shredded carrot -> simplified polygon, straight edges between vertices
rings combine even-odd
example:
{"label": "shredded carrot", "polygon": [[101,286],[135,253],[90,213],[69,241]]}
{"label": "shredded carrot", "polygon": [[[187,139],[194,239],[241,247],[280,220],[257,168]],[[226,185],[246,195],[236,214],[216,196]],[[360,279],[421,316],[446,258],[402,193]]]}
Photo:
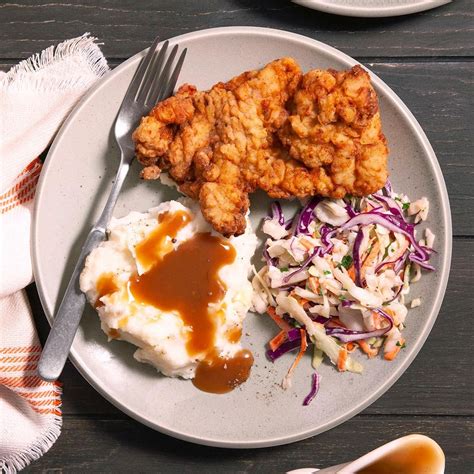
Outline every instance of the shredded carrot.
{"label": "shredded carrot", "polygon": [[346,345],[346,349],[348,352],[352,352],[354,350],[355,346],[356,345],[352,342],[348,342]]}
{"label": "shredded carrot", "polygon": [[394,349],[391,351],[384,353],[384,359],[387,360],[391,361],[394,360],[400,351],[400,350],[405,342],[406,341],[402,338],[400,338],[399,342],[398,340],[398,345],[396,345]]}
{"label": "shredded carrot", "polygon": [[282,330],[287,332],[292,329],[291,326],[278,315],[275,310],[272,306],[267,307],[267,312],[269,315],[279,327]]}
{"label": "shredded carrot", "polygon": [[374,349],[370,347],[366,340],[359,340],[358,342],[357,340],[359,347],[364,351],[362,352],[366,353],[369,358],[373,358],[377,356],[378,354],[378,349]]}
{"label": "shredded carrot", "polygon": [[293,296],[297,301],[303,308],[307,309],[309,301],[306,299],[298,295],[293,291],[293,292],[290,292],[290,296]]}
{"label": "shredded carrot", "polygon": [[287,373],[287,378],[290,378],[293,372],[300,361],[306,350],[308,345],[307,342],[306,336],[306,332],[304,329],[300,329],[301,339],[300,351],[299,352]]}
{"label": "shredded carrot", "polygon": [[374,263],[379,252],[380,246],[378,239],[373,245],[369,254],[368,255],[365,259],[361,267],[360,273],[360,277],[362,281],[365,277],[365,274],[368,268]]}
{"label": "shredded carrot", "polygon": [[332,327],[341,327],[345,329],[348,329],[342,323],[338,317],[332,317],[330,322]]}
{"label": "shredded carrot", "polygon": [[319,282],[317,278],[313,276],[312,276],[308,278],[308,285],[312,292],[316,294],[320,293],[319,292],[320,286]]}
{"label": "shredded carrot", "polygon": [[299,303],[302,307],[303,306],[309,302],[307,299],[300,297],[299,299]]}
{"label": "shredded carrot", "polygon": [[274,351],[286,340],[287,336],[287,335],[286,331],[282,330],[274,337],[274,338],[269,341],[269,345],[272,351]]}
{"label": "shredded carrot", "polygon": [[337,366],[338,370],[340,371],[344,371],[346,370],[346,366],[347,356],[348,358],[347,350],[343,348],[340,348],[338,357]]}
{"label": "shredded carrot", "polygon": [[307,250],[311,250],[315,247],[306,239],[302,238],[301,240],[300,238],[300,242]]}
{"label": "shredded carrot", "polygon": [[348,273],[349,277],[351,278],[354,283],[355,281],[355,267],[353,264],[349,269],[347,273]]}
{"label": "shredded carrot", "polygon": [[400,324],[400,320],[399,322],[396,312],[391,309],[387,307],[384,307],[383,309],[385,313],[392,317],[394,323],[397,327]]}

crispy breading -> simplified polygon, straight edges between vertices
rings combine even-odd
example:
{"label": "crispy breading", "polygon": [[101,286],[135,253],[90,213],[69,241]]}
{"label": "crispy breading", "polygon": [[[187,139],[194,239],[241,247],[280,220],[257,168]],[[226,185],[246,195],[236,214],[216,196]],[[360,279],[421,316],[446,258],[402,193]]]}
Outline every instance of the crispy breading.
{"label": "crispy breading", "polygon": [[316,194],[332,197],[342,197],[346,194],[365,195],[375,192],[385,184],[387,177],[387,151],[386,141],[381,129],[381,124],[376,93],[371,85],[368,73],[361,66],[355,66],[348,71],[318,70],[311,71],[304,75],[302,82],[289,107],[290,113],[288,120],[278,133],[283,145],[287,147],[290,157],[302,162],[310,169],[320,169],[319,179],[314,182]]}
{"label": "crispy breading", "polygon": [[245,230],[245,216],[249,207],[248,194],[260,188],[274,198],[308,197],[317,194],[330,197],[342,197],[347,193],[362,195],[373,193],[383,186],[387,178],[386,161],[388,152],[380,121],[377,97],[367,72],[358,65],[347,71],[313,70],[303,76],[297,63],[292,58],[284,58],[271,62],[261,70],[245,72],[226,83],[218,83],[205,93],[189,85],[182,86],[175,95],[158,104],[142,121],[134,133],[137,158],[145,166],[141,176],[146,179],[156,179],[162,170],[167,171],[182,192],[199,201],[204,217],[223,235],[239,235]]}

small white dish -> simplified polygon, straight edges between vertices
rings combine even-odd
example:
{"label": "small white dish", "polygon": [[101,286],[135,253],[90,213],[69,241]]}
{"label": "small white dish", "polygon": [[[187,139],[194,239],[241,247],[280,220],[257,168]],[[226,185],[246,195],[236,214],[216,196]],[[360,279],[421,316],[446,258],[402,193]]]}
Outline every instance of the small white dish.
{"label": "small white dish", "polygon": [[[313,474],[317,472],[319,474],[350,474],[368,472],[391,473],[398,472],[402,472],[406,474],[444,474],[445,470],[445,456],[440,446],[432,439],[426,436],[418,434],[411,434],[392,441],[376,449],[353,461],[322,469],[312,468],[301,468],[287,472],[287,474]],[[396,464],[397,461],[403,464]]]}
{"label": "small white dish", "polygon": [[295,3],[308,8],[338,15],[356,17],[388,17],[406,15],[432,9],[451,2],[451,0],[291,0]]}

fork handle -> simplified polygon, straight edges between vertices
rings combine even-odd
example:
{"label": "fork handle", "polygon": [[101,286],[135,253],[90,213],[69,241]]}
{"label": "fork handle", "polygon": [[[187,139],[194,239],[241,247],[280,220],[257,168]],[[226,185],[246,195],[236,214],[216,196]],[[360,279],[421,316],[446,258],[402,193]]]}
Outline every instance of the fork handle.
{"label": "fork handle", "polygon": [[41,355],[38,365],[38,374],[43,380],[50,381],[56,380],[59,376],[64,366],[78,326],[82,316],[86,301],[84,293],[82,293],[79,287],[79,278],[87,256],[97,245],[105,239],[105,232],[101,229],[92,229],[87,238],[78,259],[57,313],[47,340]]}
{"label": "fork handle", "polygon": [[102,213],[96,224],[89,233],[87,237],[75,266],[59,308],[53,322],[52,327],[38,363],[38,374],[44,381],[55,381],[61,373],[64,366],[82,316],[86,301],[85,295],[81,291],[79,285],[79,278],[85,263],[85,259],[94,248],[105,239],[107,225],[109,221],[119,193],[130,166],[122,157],[121,164],[106,204]]}

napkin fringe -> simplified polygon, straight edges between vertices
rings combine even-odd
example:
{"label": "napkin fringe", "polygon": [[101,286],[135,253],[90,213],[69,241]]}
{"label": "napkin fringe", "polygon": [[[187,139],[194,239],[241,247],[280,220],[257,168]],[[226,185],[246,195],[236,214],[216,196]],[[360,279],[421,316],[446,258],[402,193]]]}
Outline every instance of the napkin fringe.
{"label": "napkin fringe", "polygon": [[[20,91],[38,91],[38,89],[45,91],[51,91],[66,90],[78,87],[84,88],[89,87],[91,82],[90,78],[85,79],[78,74],[75,78],[71,75],[66,79],[57,81],[50,76],[45,76],[31,77],[31,73],[37,73],[50,66],[78,55],[82,56],[95,77],[100,77],[110,70],[108,65],[98,45],[96,37],[90,35],[90,33],[86,33],[79,37],[64,41],[56,46],[51,46],[14,66],[0,79],[0,90],[13,89]],[[26,75],[28,79],[22,80]]]}
{"label": "napkin fringe", "polygon": [[[27,448],[17,453],[7,456],[0,460],[0,472],[7,474],[13,474],[23,469],[34,461],[38,459],[47,452],[56,441],[61,433],[62,423],[62,418],[59,410],[61,403],[55,408],[59,409],[57,414],[48,415],[48,427],[40,433],[37,439]],[[56,395],[61,396],[62,390],[59,384],[55,383],[52,389]]]}

